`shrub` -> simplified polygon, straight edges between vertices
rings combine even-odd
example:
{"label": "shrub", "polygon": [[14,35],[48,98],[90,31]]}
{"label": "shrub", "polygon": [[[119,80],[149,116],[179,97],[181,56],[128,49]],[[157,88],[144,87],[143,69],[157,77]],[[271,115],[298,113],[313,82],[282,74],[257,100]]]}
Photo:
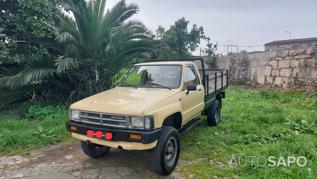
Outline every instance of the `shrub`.
{"label": "shrub", "polygon": [[65,108],[60,106],[47,106],[43,107],[39,105],[33,105],[28,108],[26,114],[25,112],[25,117],[29,119],[44,120],[42,119],[51,118],[49,119],[58,117],[62,111],[65,111]]}
{"label": "shrub", "polygon": [[53,132],[56,132],[52,129],[44,129],[42,125],[39,125],[36,131],[33,132],[33,135],[37,137],[41,140],[54,140],[54,139],[56,136],[57,135]]}
{"label": "shrub", "polygon": [[317,134],[316,126],[315,121],[302,119],[297,118],[293,119],[288,118],[286,123],[284,124],[287,126],[291,129],[297,134],[301,132],[302,133],[306,133]]}

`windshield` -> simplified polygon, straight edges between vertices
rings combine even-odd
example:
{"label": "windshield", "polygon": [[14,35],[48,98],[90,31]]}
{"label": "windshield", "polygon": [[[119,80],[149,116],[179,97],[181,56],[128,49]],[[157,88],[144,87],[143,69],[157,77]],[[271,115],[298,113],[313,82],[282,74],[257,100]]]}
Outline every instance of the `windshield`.
{"label": "windshield", "polygon": [[169,89],[178,88],[180,84],[181,76],[181,66],[179,65],[136,65],[138,66],[133,66],[129,71],[125,78],[122,80],[120,86],[147,87],[167,88]]}

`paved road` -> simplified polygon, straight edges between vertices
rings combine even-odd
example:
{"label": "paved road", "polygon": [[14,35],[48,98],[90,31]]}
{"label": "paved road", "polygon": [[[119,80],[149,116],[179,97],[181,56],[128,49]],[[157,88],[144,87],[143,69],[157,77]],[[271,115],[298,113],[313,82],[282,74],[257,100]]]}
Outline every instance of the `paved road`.
{"label": "paved road", "polygon": [[[32,151],[25,155],[9,156],[4,156],[0,157],[0,179],[13,178],[27,178],[40,179],[44,178],[53,179],[92,178],[109,178],[113,179],[118,178],[164,178],[153,173],[149,165],[149,152],[139,151],[125,151],[112,149],[107,156],[99,159],[93,159],[88,157],[82,153],[79,142],[71,142],[67,143],[62,143],[54,145],[41,149]],[[177,172],[177,170],[166,178],[182,178]]]}

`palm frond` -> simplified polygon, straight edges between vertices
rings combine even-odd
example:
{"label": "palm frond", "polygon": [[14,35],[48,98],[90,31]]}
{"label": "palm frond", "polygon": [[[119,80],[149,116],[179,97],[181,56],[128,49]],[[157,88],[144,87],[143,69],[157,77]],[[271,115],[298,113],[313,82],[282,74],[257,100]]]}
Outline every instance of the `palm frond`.
{"label": "palm frond", "polygon": [[65,72],[66,70],[75,69],[73,68],[78,68],[78,63],[77,59],[74,59],[74,58],[59,56],[55,63],[55,64],[57,68],[57,72],[60,73]]}
{"label": "palm frond", "polygon": [[58,18],[59,16],[61,23],[57,26],[59,27],[53,28],[55,29],[54,32],[56,36],[56,40],[59,42],[64,42],[77,40],[81,39],[81,35],[79,32],[79,30],[76,23],[72,17],[68,14],[66,14],[62,8],[59,12],[58,10]]}
{"label": "palm frond", "polygon": [[114,32],[111,36],[110,42],[109,42],[107,50],[108,57],[113,58],[117,55],[123,57],[121,56],[125,54],[125,52],[129,51],[133,52],[135,49],[139,49],[136,51],[150,51],[154,44],[153,41],[153,36],[151,32],[141,23],[137,21],[128,21],[130,22],[124,24]]}
{"label": "palm frond", "polygon": [[48,77],[52,76],[56,73],[56,69],[54,68],[33,68],[31,69],[27,69],[20,72],[16,74],[11,76],[7,76],[2,78],[0,78],[0,87],[3,88],[14,88],[22,86],[29,84],[36,83]]}
{"label": "palm frond", "polygon": [[105,20],[106,26],[111,27],[109,28],[114,29],[118,27],[122,24],[128,19],[139,11],[139,7],[136,4],[132,3],[128,5],[126,5],[125,0],[121,0],[109,11],[106,13]]}

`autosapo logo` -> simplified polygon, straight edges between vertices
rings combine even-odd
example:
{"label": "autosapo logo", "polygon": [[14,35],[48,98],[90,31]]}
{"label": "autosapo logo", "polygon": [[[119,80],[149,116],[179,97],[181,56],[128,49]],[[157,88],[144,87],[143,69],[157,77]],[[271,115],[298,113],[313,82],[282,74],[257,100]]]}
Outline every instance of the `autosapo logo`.
{"label": "autosapo logo", "polygon": [[232,155],[231,159],[228,162],[229,166],[233,167],[236,166],[245,166],[250,165],[248,166],[267,167],[291,167],[292,165],[296,165],[299,167],[305,167],[307,164],[307,158],[303,156],[277,156],[279,157],[273,156],[267,156],[269,157],[263,156],[244,156]]}

